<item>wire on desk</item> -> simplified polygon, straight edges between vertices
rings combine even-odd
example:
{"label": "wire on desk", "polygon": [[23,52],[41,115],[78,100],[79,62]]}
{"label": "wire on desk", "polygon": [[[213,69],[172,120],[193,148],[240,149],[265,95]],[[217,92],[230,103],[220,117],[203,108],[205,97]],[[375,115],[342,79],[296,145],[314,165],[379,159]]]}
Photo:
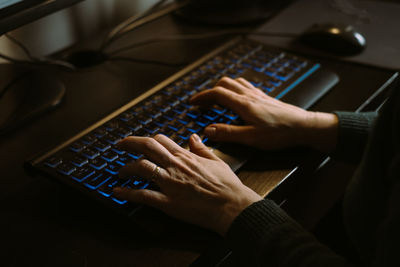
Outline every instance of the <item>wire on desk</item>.
{"label": "wire on desk", "polygon": [[5,34],[5,38],[6,37],[20,48],[26,55],[30,60],[34,60],[34,58],[29,50],[26,46],[21,43],[23,42],[21,42],[9,34]]}
{"label": "wire on desk", "polygon": [[108,53],[109,57],[135,48],[146,45],[154,43],[166,41],[191,40],[197,40],[208,39],[218,37],[222,37],[228,35],[251,35],[266,36],[275,37],[290,38],[294,38],[298,36],[298,34],[290,33],[284,33],[262,32],[255,32],[251,30],[229,30],[225,31],[216,32],[199,34],[177,35],[173,35],[160,37],[150,38],[146,40],[137,42],[130,45],[115,50]]}
{"label": "wire on desk", "polygon": [[155,3],[155,4],[145,11],[136,15],[132,16],[132,17],[116,26],[113,30],[110,31],[103,42],[100,47],[100,51],[103,51],[116,40],[122,37],[126,34],[133,30],[134,29],[131,29],[127,30],[127,28],[137,21],[155,11],[167,1],[168,0],[160,0]]}
{"label": "wire on desk", "polygon": [[62,67],[71,70],[76,70],[75,66],[74,66],[68,62],[60,60],[58,60],[46,57],[34,57],[31,53],[29,49],[18,40],[14,37],[8,34],[5,34],[6,37],[15,44],[22,50],[23,50],[26,55],[29,59],[30,60],[23,60],[14,58],[1,53],[0,54],[0,58],[1,58],[15,64],[30,65],[54,65]]}

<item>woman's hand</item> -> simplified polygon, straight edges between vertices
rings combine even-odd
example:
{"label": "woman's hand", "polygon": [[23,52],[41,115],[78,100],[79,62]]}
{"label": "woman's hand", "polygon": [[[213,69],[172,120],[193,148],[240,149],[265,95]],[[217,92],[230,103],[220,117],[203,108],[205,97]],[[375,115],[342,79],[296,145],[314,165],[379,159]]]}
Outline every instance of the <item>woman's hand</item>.
{"label": "woman's hand", "polygon": [[215,141],[234,142],[240,143],[263,149],[269,150],[280,149],[295,146],[310,146],[318,150],[325,152],[329,152],[333,150],[336,145],[337,140],[337,127],[338,121],[336,115],[332,114],[307,111],[298,107],[282,102],[271,97],[255,87],[243,78],[239,78],[234,80],[224,76],[216,85],[213,89],[203,91],[192,97],[191,103],[204,106],[215,104],[219,104],[232,110],[240,116],[245,123],[243,126],[220,124],[213,124],[208,126],[204,132],[210,139]]}
{"label": "woman's hand", "polygon": [[129,176],[133,175],[154,181],[159,187],[161,191],[144,190],[135,190],[123,188],[113,190],[117,197],[131,201],[155,207],[174,217],[215,231],[224,236],[233,221],[240,212],[252,203],[262,199],[259,195],[244,185],[232,171],[229,166],[216,156],[205,146],[197,135],[192,135],[189,143],[190,151],[184,149],[164,135],[158,135],[153,138],[139,137],[127,137],[118,144],[119,148],[132,152],[144,154],[146,159],[136,161],[125,166],[120,171],[120,176]]}

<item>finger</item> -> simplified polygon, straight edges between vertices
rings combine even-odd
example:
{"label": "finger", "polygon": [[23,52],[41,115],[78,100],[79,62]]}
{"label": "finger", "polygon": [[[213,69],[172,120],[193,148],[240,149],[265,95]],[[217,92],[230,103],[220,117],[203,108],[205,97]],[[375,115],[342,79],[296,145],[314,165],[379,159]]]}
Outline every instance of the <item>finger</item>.
{"label": "finger", "polygon": [[253,141],[256,135],[256,129],[252,126],[241,126],[222,124],[213,124],[205,128],[204,133],[209,138],[214,141],[233,142],[237,143],[246,144],[248,145],[253,143]]}
{"label": "finger", "polygon": [[186,150],[177,144],[172,140],[166,136],[161,134],[157,134],[154,138],[154,139],[167,149],[172,155],[176,154],[176,152],[180,152]]}
{"label": "finger", "polygon": [[191,103],[195,105],[209,105],[217,103],[230,109],[239,114],[245,112],[243,108],[245,105],[245,101],[242,95],[236,93],[222,87],[215,87],[212,89],[206,90],[199,93],[195,95],[191,98]]}
{"label": "finger", "polygon": [[161,168],[157,169],[158,166],[152,162],[146,159],[139,159],[141,160],[127,164],[123,167],[121,168],[119,172],[119,176],[124,178],[128,177],[133,176],[139,177],[144,179],[153,181],[158,184],[164,180],[168,177],[168,175],[165,169]]}
{"label": "finger", "polygon": [[133,189],[124,188],[118,187],[113,190],[114,194],[117,198],[128,200],[128,201],[136,203],[143,204],[154,207],[158,209],[162,209],[168,201],[168,197],[162,193],[161,192],[144,189],[137,190]]}
{"label": "finger", "polygon": [[125,138],[116,145],[121,149],[125,150],[129,152],[139,154],[143,154],[149,159],[157,164],[161,166],[166,167],[170,165],[170,160],[172,156],[170,152],[163,146],[158,142],[152,138],[144,137],[132,136]]}
{"label": "finger", "polygon": [[228,77],[224,77],[220,79],[215,86],[216,87],[222,87],[230,90],[239,94],[242,94],[246,91],[246,87],[245,87],[240,83]]}
{"label": "finger", "polygon": [[243,86],[249,89],[256,89],[250,82],[245,79],[241,77],[238,78],[234,80],[239,83]]}
{"label": "finger", "polygon": [[216,159],[220,159],[206,146],[205,146],[200,138],[197,134],[194,134],[190,137],[189,144],[190,151],[199,156],[206,158],[215,160]]}

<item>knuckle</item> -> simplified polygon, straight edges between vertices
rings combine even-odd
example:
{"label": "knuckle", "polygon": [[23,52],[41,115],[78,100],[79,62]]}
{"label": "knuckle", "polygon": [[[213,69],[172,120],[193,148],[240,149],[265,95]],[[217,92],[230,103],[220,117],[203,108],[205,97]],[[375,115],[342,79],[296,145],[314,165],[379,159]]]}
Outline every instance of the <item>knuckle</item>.
{"label": "knuckle", "polygon": [[223,77],[219,80],[219,83],[226,84],[231,82],[231,79],[229,77],[225,76]]}
{"label": "knuckle", "polygon": [[237,78],[234,80],[242,82],[246,82],[246,80],[244,78],[240,77],[238,78]]}
{"label": "knuckle", "polygon": [[166,136],[162,134],[158,134],[154,136],[154,139],[158,141],[164,140],[166,137]]}
{"label": "knuckle", "polygon": [[220,93],[224,92],[225,88],[219,85],[216,85],[212,90],[213,92],[217,94],[222,94]]}
{"label": "knuckle", "polygon": [[146,137],[143,141],[143,145],[145,149],[149,149],[149,150],[154,148],[156,144],[156,140],[155,140],[152,138]]}

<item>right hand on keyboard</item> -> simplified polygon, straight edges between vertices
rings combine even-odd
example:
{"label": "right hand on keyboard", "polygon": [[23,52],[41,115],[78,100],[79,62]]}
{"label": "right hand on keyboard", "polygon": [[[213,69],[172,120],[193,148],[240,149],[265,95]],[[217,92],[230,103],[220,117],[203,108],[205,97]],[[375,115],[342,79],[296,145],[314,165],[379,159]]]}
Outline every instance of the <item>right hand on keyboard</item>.
{"label": "right hand on keyboard", "polygon": [[269,96],[244,79],[240,78],[234,80],[225,76],[218,82],[214,88],[200,92],[192,97],[191,102],[193,104],[204,106],[211,105],[216,103],[226,107],[237,113],[245,123],[245,125],[212,124],[205,129],[205,133],[212,141],[235,142],[267,150],[273,150],[296,146],[310,146],[324,152],[329,152],[333,150],[337,141],[337,130],[338,120],[335,114],[308,111],[292,105],[283,102]]}

